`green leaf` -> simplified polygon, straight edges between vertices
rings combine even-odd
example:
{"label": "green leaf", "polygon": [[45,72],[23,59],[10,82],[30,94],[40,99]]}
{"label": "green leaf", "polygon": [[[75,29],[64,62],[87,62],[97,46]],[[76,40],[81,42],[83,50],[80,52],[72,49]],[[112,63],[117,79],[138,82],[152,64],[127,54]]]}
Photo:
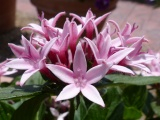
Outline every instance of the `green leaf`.
{"label": "green leaf", "polygon": [[43,94],[39,95],[28,100],[23,103],[14,113],[11,119],[12,120],[35,120],[35,119],[37,112],[39,109],[41,105],[45,98],[49,97],[48,96],[47,94]]}
{"label": "green leaf", "polygon": [[36,84],[37,85],[41,85],[45,83],[45,81],[42,77],[40,73],[41,72],[37,72],[31,76],[27,81],[25,84],[26,85],[31,85]]}
{"label": "green leaf", "polygon": [[139,110],[141,110],[143,107],[146,101],[147,95],[147,91],[146,86],[139,86],[131,85],[127,87],[126,87],[123,92],[123,100],[126,107],[134,107],[138,109]]}
{"label": "green leaf", "polygon": [[134,107],[125,107],[123,116],[123,120],[136,120],[140,118],[142,116],[142,112],[137,109]]}
{"label": "green leaf", "polygon": [[12,115],[14,112],[15,111],[13,107],[11,107],[11,105],[4,102],[0,101],[0,120],[10,120]]}
{"label": "green leaf", "polygon": [[108,88],[106,93],[103,97],[103,99],[105,103],[106,107],[104,107],[104,108],[94,103],[89,107],[87,114],[84,119],[85,120],[105,120],[105,119],[107,120],[110,116],[121,101],[121,96],[119,91],[118,88],[114,87],[115,88]]}
{"label": "green leaf", "polygon": [[130,76],[119,74],[112,74],[110,75],[106,75],[105,78],[110,80],[114,82],[115,83],[123,83],[127,84],[140,85],[146,85],[158,83],[160,82],[160,77],[152,76],[147,77],[143,76]]}
{"label": "green leaf", "polygon": [[46,106],[43,102],[40,106],[40,107],[36,115],[35,120],[44,120],[44,116],[46,111]]}
{"label": "green leaf", "polygon": [[151,92],[148,91],[148,93],[146,101],[143,108],[143,112],[147,118],[153,118],[154,114],[151,104],[154,99],[154,97]]}
{"label": "green leaf", "polygon": [[123,118],[124,106],[121,102],[114,110],[108,119],[104,119],[107,120],[123,120]]}
{"label": "green leaf", "polygon": [[87,107],[86,109],[85,101],[84,101],[82,96],[80,96],[80,103],[77,110],[75,111],[74,120],[83,120],[83,119],[85,116],[87,112]]}
{"label": "green leaf", "polygon": [[160,105],[156,105],[158,104],[156,102],[152,102],[151,105],[153,110],[156,115],[160,117]]}
{"label": "green leaf", "polygon": [[16,87],[12,87],[0,88],[0,100],[3,100],[16,99],[24,98],[34,96],[40,93],[41,93],[41,87],[43,86],[28,85],[23,87],[18,86]]}

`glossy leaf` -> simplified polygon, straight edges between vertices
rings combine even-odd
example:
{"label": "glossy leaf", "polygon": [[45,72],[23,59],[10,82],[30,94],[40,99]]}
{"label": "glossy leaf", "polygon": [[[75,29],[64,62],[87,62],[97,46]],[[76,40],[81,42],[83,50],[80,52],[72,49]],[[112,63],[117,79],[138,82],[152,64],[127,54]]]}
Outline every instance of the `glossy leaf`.
{"label": "glossy leaf", "polygon": [[154,114],[151,104],[154,99],[154,97],[150,91],[148,91],[148,93],[146,101],[143,108],[143,112],[147,118],[151,118],[155,115]]}
{"label": "glossy leaf", "polygon": [[142,116],[142,112],[137,109],[134,107],[125,107],[123,115],[123,120],[137,120],[138,119]]}
{"label": "glossy leaf", "polygon": [[0,100],[3,100],[16,99],[24,98],[34,96],[40,93],[41,93],[41,87],[43,86],[27,85],[29,86],[19,87],[21,86],[11,87],[0,88]]}
{"label": "glossy leaf", "polygon": [[9,104],[1,101],[0,104],[0,120],[10,120],[12,115],[14,112],[15,111],[13,107]]}
{"label": "glossy leaf", "polygon": [[44,120],[44,117],[46,109],[46,106],[43,102],[40,106],[40,107],[36,115],[35,120]]}
{"label": "glossy leaf", "polygon": [[152,76],[145,77],[143,76],[130,76],[118,74],[113,74],[109,75],[106,75],[105,78],[110,80],[114,82],[115,83],[123,83],[127,84],[140,85],[146,85],[158,83],[160,82],[160,77]]}
{"label": "glossy leaf", "polygon": [[124,106],[121,102],[115,109],[112,113],[108,119],[104,119],[107,120],[123,120],[123,118]]}
{"label": "glossy leaf", "polygon": [[143,107],[146,101],[147,95],[147,93],[146,86],[138,86],[133,85],[126,87],[123,92],[123,100],[126,107],[134,107],[139,110],[141,110]]}
{"label": "glossy leaf", "polygon": [[11,119],[12,120],[35,120],[36,114],[45,98],[46,98],[49,96],[45,94],[40,94],[42,95],[39,95],[28,100],[23,103],[14,113]]}
{"label": "glossy leaf", "polygon": [[107,92],[106,93],[103,97],[103,99],[106,105],[106,107],[104,107],[104,108],[98,105],[93,103],[90,107],[89,106],[88,112],[85,118],[83,119],[86,120],[104,120],[110,117],[110,116],[113,112],[117,106],[118,106],[121,101],[120,91],[119,93],[118,88],[114,88],[114,87],[112,88],[108,88]]}
{"label": "glossy leaf", "polygon": [[84,101],[82,96],[80,96],[80,103],[77,110],[75,111],[74,120],[83,120],[83,119],[87,113],[87,107],[86,109],[85,101]]}

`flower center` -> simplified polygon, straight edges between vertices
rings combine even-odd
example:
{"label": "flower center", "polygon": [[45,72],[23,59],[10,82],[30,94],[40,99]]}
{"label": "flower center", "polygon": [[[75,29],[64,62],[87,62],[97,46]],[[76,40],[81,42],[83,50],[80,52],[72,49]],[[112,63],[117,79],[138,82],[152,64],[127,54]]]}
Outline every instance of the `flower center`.
{"label": "flower center", "polygon": [[75,79],[75,83],[76,87],[84,88],[86,84],[86,79],[83,78],[85,77],[78,77],[76,78]]}

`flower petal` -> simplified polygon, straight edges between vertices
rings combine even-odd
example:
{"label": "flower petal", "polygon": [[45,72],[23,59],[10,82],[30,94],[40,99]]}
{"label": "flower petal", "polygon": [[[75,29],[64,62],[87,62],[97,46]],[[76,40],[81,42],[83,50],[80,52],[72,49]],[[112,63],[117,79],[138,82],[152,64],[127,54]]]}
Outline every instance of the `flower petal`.
{"label": "flower petal", "polygon": [[134,75],[135,73],[131,70],[126,67],[118,65],[113,65],[111,68],[111,70],[117,71],[125,73]]}
{"label": "flower petal", "polygon": [[16,57],[20,58],[25,49],[23,48],[25,47],[20,46],[10,43],[8,44],[12,51]]}
{"label": "flower petal", "polygon": [[104,15],[97,18],[96,17],[95,24],[98,25],[99,24],[109,16],[111,12],[105,14]]}
{"label": "flower petal", "polygon": [[49,64],[48,63],[47,68],[50,69],[52,73],[56,76],[62,81],[66,83],[74,83],[73,72],[69,69],[65,67],[59,65],[55,65]]}
{"label": "flower petal", "polygon": [[7,67],[18,69],[22,70],[31,69],[32,67],[32,65],[31,65],[23,59],[22,59],[16,58],[18,59],[13,59],[13,60],[7,63],[6,64]]}
{"label": "flower petal", "polygon": [[69,99],[74,97],[80,92],[80,88],[75,86],[75,84],[71,84],[69,85],[68,85],[65,87],[63,89],[57,97],[56,100],[57,101]]}
{"label": "flower petal", "polygon": [[59,115],[59,113],[57,109],[51,107],[50,110],[51,114],[56,117],[60,116]]}
{"label": "flower petal", "polygon": [[65,112],[61,114],[60,114],[58,118],[56,119],[59,120],[64,120],[64,119],[69,113],[70,112]]}
{"label": "flower petal", "polygon": [[149,73],[151,72],[149,68],[142,64],[128,64],[131,66],[139,68]]}
{"label": "flower petal", "polygon": [[108,71],[112,65],[112,64],[107,65],[105,64],[101,64],[99,65],[98,65],[94,67],[87,71],[85,78],[87,81],[87,83],[92,84],[97,82],[103,78]]}
{"label": "flower petal", "polygon": [[44,58],[42,57],[47,56],[48,53],[53,45],[57,39],[58,38],[53,38],[55,39],[52,39],[47,43],[43,46],[42,50],[40,56],[41,54],[41,58]]}
{"label": "flower petal", "polygon": [[110,56],[107,61],[111,61],[115,64],[117,64],[123,59],[130,53],[135,49],[131,48],[126,48],[124,49],[119,51]]}
{"label": "flower petal", "polygon": [[97,62],[98,60],[99,59],[100,59],[99,51],[97,47],[94,43],[94,42],[87,38],[83,38],[86,40],[90,47],[93,53],[96,60]]}
{"label": "flower petal", "polygon": [[26,38],[22,36],[22,41],[26,51],[25,55],[26,53],[27,56],[25,57],[29,57],[28,56],[32,58],[34,58],[34,60],[36,60],[40,58],[40,57],[39,53],[36,49]]}
{"label": "flower petal", "polygon": [[42,30],[41,26],[40,26],[36,24],[32,23],[30,24],[26,27],[24,27],[20,30],[34,30],[32,31],[40,34],[43,36],[45,35],[43,31]]}
{"label": "flower petal", "polygon": [[73,69],[74,73],[78,75],[81,74],[85,74],[87,70],[87,65],[85,56],[82,48],[80,43],[79,42],[76,48],[75,54],[73,62]]}
{"label": "flower petal", "polygon": [[40,69],[30,69],[26,71],[25,71],[22,76],[20,82],[20,86],[24,86],[23,85],[28,79],[30,77]]}
{"label": "flower petal", "polygon": [[105,107],[105,105],[102,98],[101,97],[97,89],[93,86],[89,84],[88,84],[83,88],[81,90],[82,94],[88,99],[93,102],[102,106],[103,107]]}

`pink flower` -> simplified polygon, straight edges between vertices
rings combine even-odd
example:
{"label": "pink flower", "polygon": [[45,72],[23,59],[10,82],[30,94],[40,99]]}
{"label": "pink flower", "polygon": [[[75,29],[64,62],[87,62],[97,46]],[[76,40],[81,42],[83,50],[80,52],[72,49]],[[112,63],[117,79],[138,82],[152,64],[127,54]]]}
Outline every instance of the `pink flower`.
{"label": "pink flower", "polygon": [[83,26],[87,23],[86,30],[86,37],[90,38],[91,40],[92,38],[92,36],[94,31],[94,27],[92,22],[91,21],[88,23],[87,24],[88,20],[92,19],[95,25],[98,26],[101,22],[107,18],[110,13],[107,13],[102,16],[99,17],[95,19],[96,16],[92,13],[91,9],[90,8],[87,12],[85,17],[81,17],[75,14],[71,13],[70,15],[74,17],[72,18],[76,18]]}
{"label": "pink flower", "polygon": [[87,65],[85,56],[80,43],[77,46],[73,62],[73,71],[65,67],[57,65],[53,65],[51,64],[46,66],[53,72],[53,74],[56,76],[62,81],[69,84],[62,90],[56,99],[56,101],[64,100],[69,99],[74,97],[80,92],[82,92],[83,95],[91,101],[96,103],[104,107],[105,105],[97,89],[92,85],[91,84],[95,83],[102,79],[108,71],[112,64],[111,63],[105,64],[101,64],[94,67],[93,67],[87,71]]}
{"label": "pink flower", "polygon": [[[60,17],[64,15],[65,13],[66,12],[61,12],[59,13],[55,16],[55,17],[48,20],[44,18],[41,18],[41,26],[33,23],[30,23],[27,27],[23,27],[22,30],[31,30],[35,33],[37,33],[42,36],[48,40],[49,40],[52,35],[54,32],[57,32],[57,29],[60,29],[58,28],[55,29],[56,23]],[[52,30],[53,33],[52,34],[50,34],[50,30]],[[53,29],[56,31],[53,32]]]}
{"label": "pink flower", "polygon": [[111,70],[127,73],[132,74],[134,74],[132,70],[128,69],[128,68],[121,65],[118,65],[119,61],[120,62],[129,54],[135,49],[131,48],[120,48],[122,49],[118,51],[113,54],[110,53],[111,49],[111,39],[109,34],[105,37],[100,33],[97,41],[99,42],[96,44],[92,41],[87,38],[85,38],[85,39],[91,48],[92,51],[94,56],[97,63],[100,64],[103,62],[109,63],[108,62],[112,61],[114,64],[111,68]]}
{"label": "pink flower", "polygon": [[144,76],[160,76],[160,53],[152,51],[151,49],[149,52],[150,54],[155,56],[155,59],[154,59],[150,61],[149,60],[147,64],[146,62],[147,67],[149,68],[151,72],[149,73],[147,73],[144,71],[139,72]]}
{"label": "pink flower", "polygon": [[13,74],[17,72],[15,69],[9,70],[9,67],[6,66],[6,63],[9,61],[6,60],[0,63],[0,77],[5,75],[9,75]]}
{"label": "pink flower", "polygon": [[48,53],[50,49],[56,40],[56,39],[51,41],[44,45],[42,49],[37,50],[26,38],[22,37],[22,43],[24,47],[17,46],[11,43],[9,45],[14,54],[19,58],[11,59],[12,60],[5,65],[8,67],[22,70],[26,70],[23,74],[21,78],[20,83],[21,86],[26,82],[28,78],[38,71],[44,68],[45,68],[45,60]]}
{"label": "pink flower", "polygon": [[50,109],[52,115],[56,117],[57,119],[58,120],[64,120],[65,118],[69,113],[70,112],[65,112],[60,114],[58,110],[52,107]]}

